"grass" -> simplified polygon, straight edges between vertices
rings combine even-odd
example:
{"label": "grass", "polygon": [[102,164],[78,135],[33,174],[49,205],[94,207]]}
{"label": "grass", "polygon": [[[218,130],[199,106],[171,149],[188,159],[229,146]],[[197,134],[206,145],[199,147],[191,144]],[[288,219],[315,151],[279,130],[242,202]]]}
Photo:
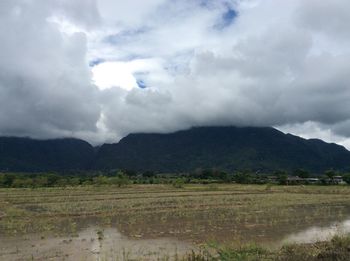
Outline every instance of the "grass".
{"label": "grass", "polygon": [[318,242],[311,244],[294,244],[286,245],[279,249],[273,251],[254,244],[252,245],[246,245],[238,247],[227,247],[229,246],[214,247],[209,251],[203,250],[197,253],[193,252],[187,255],[184,259],[186,261],[346,261],[350,260],[350,236],[346,236],[342,237],[336,236],[328,242]]}

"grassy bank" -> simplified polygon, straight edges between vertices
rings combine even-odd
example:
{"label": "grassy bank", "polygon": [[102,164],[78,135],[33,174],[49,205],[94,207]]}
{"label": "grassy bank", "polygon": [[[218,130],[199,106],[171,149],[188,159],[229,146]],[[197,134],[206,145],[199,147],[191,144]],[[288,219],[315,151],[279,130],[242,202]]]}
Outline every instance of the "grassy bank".
{"label": "grassy bank", "polygon": [[265,261],[322,261],[346,261],[350,260],[350,237],[348,236],[341,237],[335,236],[330,241],[324,242],[319,242],[311,244],[294,244],[286,245],[279,249],[274,251],[255,245],[246,245],[238,247],[222,246],[224,247],[212,247],[197,253],[194,252],[185,257],[185,261]]}

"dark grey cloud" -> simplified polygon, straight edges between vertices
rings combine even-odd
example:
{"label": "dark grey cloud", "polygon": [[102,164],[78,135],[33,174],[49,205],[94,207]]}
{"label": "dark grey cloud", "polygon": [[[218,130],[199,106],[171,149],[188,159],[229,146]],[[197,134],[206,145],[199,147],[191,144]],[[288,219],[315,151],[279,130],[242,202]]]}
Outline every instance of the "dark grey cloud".
{"label": "dark grey cloud", "polygon": [[[74,21],[79,21],[84,25],[86,17],[78,17],[78,10],[73,10],[83,6],[81,0],[79,6],[70,5],[68,1],[56,1],[56,6],[50,4],[46,1],[6,1],[1,1],[0,30],[1,47],[0,52],[0,134],[5,135],[28,135],[41,138],[67,135],[82,131],[96,131],[96,122],[100,116],[99,105],[96,99],[98,89],[90,83],[91,74],[86,62],[87,39],[84,33],[77,33],[70,35],[63,35],[54,23],[47,21],[52,17],[63,13]],[[89,19],[88,23],[93,23]]]}
{"label": "dark grey cloud", "polygon": [[283,130],[307,136],[314,135],[346,144],[350,135],[350,104],[349,47],[350,41],[348,29],[350,6],[347,0],[288,0],[284,1],[272,0],[173,1],[163,0],[138,1],[86,0],[69,1],[65,0],[46,1],[42,0],[4,0],[0,4],[0,135],[27,135],[41,138],[65,136],[81,137],[95,143],[116,140],[131,132],[168,132],[193,126],[210,125],[224,125],[277,126]]}

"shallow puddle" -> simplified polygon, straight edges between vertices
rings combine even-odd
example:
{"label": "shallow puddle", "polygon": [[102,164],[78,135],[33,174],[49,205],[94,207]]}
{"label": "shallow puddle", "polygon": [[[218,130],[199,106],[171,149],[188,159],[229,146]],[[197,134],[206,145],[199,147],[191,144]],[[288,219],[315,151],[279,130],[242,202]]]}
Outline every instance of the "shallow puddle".
{"label": "shallow puddle", "polygon": [[89,228],[82,231],[75,237],[59,237],[45,238],[38,235],[28,235],[22,238],[17,237],[7,238],[0,238],[0,260],[43,260],[92,261],[117,260],[175,260],[176,257],[183,256],[197,248],[190,243],[169,238],[149,239],[130,239],[122,235],[114,228],[101,229],[95,228]]}
{"label": "shallow puddle", "polygon": [[342,222],[338,222],[334,223],[329,226],[323,227],[313,226],[302,231],[288,235],[283,241],[283,243],[314,243],[320,241],[328,241],[337,235],[342,236],[346,235],[350,233],[350,219],[349,219]]}
{"label": "shallow puddle", "polygon": [[[75,236],[65,237],[60,236],[54,237],[48,237],[38,234],[30,234],[14,237],[0,237],[0,260],[48,260],[87,261],[130,260],[175,260],[200,248],[191,240],[182,240],[169,237],[149,238],[136,234],[131,238],[124,235],[115,228],[111,227],[104,228],[98,227],[89,227],[78,232]],[[278,248],[285,244],[292,243],[310,243],[329,240],[336,235],[344,235],[350,233],[350,219],[340,222],[335,222],[326,226],[311,226],[294,233],[291,233],[284,236],[287,231],[279,231],[274,230],[274,235],[265,228],[262,231],[260,227],[255,227],[256,231],[250,235],[245,235],[250,238],[255,237],[253,241],[272,248]],[[282,234],[283,239],[279,240]],[[234,234],[230,235],[234,238]],[[261,235],[259,239],[259,232]]]}
{"label": "shallow puddle", "polygon": [[[235,243],[239,244],[244,243],[254,243],[270,247],[280,246],[280,242],[289,242],[287,238],[313,228],[326,228],[337,226],[338,230],[333,231],[333,235],[345,230],[344,234],[350,232],[346,222],[350,216],[349,212],[350,210],[347,206],[333,206],[329,207],[301,208],[294,207],[290,209],[277,209],[273,211],[257,213],[247,213],[239,216],[229,213],[225,213],[223,209],[220,213],[200,211],[188,217],[168,216],[162,220],[161,216],[151,215],[130,221],[127,216],[115,221],[111,221],[112,226],[117,227],[122,234],[127,235],[132,238],[139,236],[142,238],[174,237],[188,242],[192,242],[200,244],[211,242],[220,243]],[[297,242],[297,240],[289,240],[292,242]],[[309,237],[315,237],[315,234]]]}

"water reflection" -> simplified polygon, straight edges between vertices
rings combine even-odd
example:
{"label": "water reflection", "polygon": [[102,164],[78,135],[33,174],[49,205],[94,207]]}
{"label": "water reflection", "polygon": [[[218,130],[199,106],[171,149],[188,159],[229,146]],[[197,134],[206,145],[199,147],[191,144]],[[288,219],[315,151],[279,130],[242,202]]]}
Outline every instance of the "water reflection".
{"label": "water reflection", "polygon": [[195,246],[187,242],[169,238],[147,239],[131,239],[123,235],[116,228],[110,228],[90,227],[81,231],[74,237],[43,237],[37,234],[29,235],[22,237],[0,238],[0,260],[59,260],[74,261],[78,260],[93,261],[116,260],[176,260],[177,256],[182,256],[197,248]]}
{"label": "water reflection", "polygon": [[300,232],[291,234],[286,237],[283,241],[284,244],[289,243],[313,243],[319,241],[327,241],[331,239],[335,236],[338,235],[340,236],[345,235],[350,233],[350,219],[348,219],[342,222],[336,222],[327,227],[322,227],[314,226]]}
{"label": "water reflection", "polygon": [[[177,239],[169,237],[146,238],[136,234],[131,238],[119,232],[118,228],[110,227],[91,226],[78,232],[77,236],[71,236],[43,237],[39,234],[26,235],[23,237],[0,237],[0,260],[25,260],[29,257],[35,260],[45,260],[49,259],[60,260],[85,260],[89,261],[110,260],[158,260],[164,258],[168,260],[175,260],[177,256],[181,256],[191,251],[197,249],[195,245],[186,240]],[[313,243],[317,241],[325,241],[329,240],[336,235],[345,235],[350,233],[350,218],[340,222],[335,222],[328,226],[313,226],[299,232],[289,234],[281,240],[277,239],[282,231],[274,230],[274,235],[269,235],[265,234],[263,237],[271,238],[272,244],[264,244],[267,242],[253,234],[256,242],[273,248],[290,243]]]}

